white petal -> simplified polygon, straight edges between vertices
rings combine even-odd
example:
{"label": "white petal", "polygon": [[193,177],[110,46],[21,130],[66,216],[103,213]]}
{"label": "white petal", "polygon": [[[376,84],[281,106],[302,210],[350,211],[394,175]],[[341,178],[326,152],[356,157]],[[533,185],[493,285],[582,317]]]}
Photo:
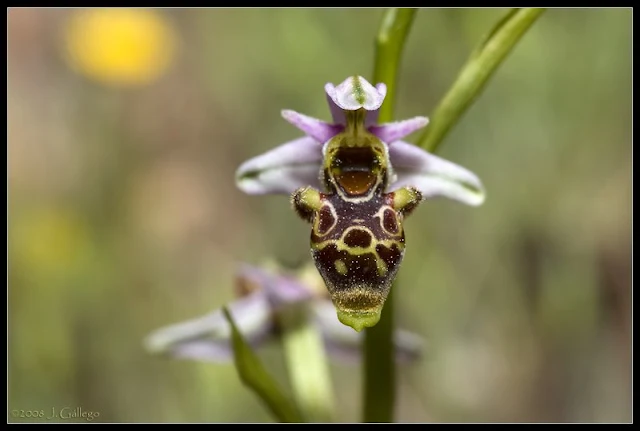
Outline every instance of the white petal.
{"label": "white petal", "polygon": [[[232,358],[232,348],[230,344],[231,329],[221,310],[217,310],[204,316],[158,329],[148,336],[145,341],[146,348],[152,353],[199,360],[208,359],[212,361],[223,361]],[[272,309],[268,299],[264,292],[259,291],[233,302],[229,306],[229,310],[240,332],[246,338],[247,342],[255,347],[272,331]]]}
{"label": "white petal", "polygon": [[308,136],[284,144],[245,162],[239,167],[236,173],[236,184],[244,192],[250,194],[289,194],[301,187],[307,186],[320,187],[319,177],[322,159],[322,144]]}
{"label": "white petal", "polygon": [[475,174],[463,167],[429,153],[414,145],[401,141],[396,141],[389,144],[389,155],[391,164],[397,177],[395,182],[389,186],[389,192],[405,186],[413,186],[421,192],[424,198],[445,197],[473,206],[481,205],[485,199],[485,190],[480,180]]}
{"label": "white petal", "polygon": [[325,90],[330,99],[340,108],[344,110],[356,110],[362,108],[369,111],[373,111],[379,109],[383,102],[386,94],[386,86],[379,84],[377,88],[370,84],[367,80],[360,76],[354,76],[348,78],[336,87],[332,83],[325,84]]}

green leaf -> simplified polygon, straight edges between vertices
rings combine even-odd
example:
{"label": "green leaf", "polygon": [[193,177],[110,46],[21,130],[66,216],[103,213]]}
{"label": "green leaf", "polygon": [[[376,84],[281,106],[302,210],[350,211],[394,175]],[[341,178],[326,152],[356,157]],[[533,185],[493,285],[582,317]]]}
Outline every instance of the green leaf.
{"label": "green leaf", "polygon": [[473,52],[452,86],[436,108],[430,119],[430,124],[419,138],[416,144],[431,152],[435,152],[443,139],[481,92],[490,78],[512,50],[516,44],[544,11],[544,8],[524,8],[510,10],[494,27]]}
{"label": "green leaf", "polygon": [[260,360],[248,345],[238,330],[228,309],[224,307],[223,312],[231,327],[232,333],[232,342],[234,353],[234,362],[240,378],[243,383],[255,392],[277,418],[283,422],[304,422],[297,408],[291,399],[287,397],[277,383],[264,367]]}
{"label": "green leaf", "polygon": [[[395,380],[393,334],[393,292],[393,286],[387,299],[379,322],[373,327],[366,329],[364,347],[363,408],[364,422],[392,422],[395,397]],[[392,121],[395,97],[395,89],[402,50],[408,33],[415,16],[416,9],[400,9],[392,8],[385,12],[376,41],[376,53],[374,71],[374,83],[384,82],[387,86],[387,93],[379,115],[379,122]]]}

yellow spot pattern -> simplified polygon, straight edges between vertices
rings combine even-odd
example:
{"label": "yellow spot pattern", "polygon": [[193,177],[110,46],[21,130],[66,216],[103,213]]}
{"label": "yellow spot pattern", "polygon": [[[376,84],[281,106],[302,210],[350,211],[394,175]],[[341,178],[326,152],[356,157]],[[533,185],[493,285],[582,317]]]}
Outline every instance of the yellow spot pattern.
{"label": "yellow spot pattern", "polygon": [[335,268],[338,273],[339,274],[344,276],[347,275],[348,269],[344,261],[340,260],[336,260],[334,263]]}
{"label": "yellow spot pattern", "polygon": [[[312,243],[312,249],[319,251],[330,245],[335,245],[338,251],[345,251],[353,256],[358,256],[366,254],[374,254],[376,261],[376,266],[378,274],[382,277],[386,276],[388,269],[386,262],[381,258],[376,249],[377,245],[382,245],[390,249],[395,245],[402,251],[405,244],[400,241],[392,239],[387,239],[381,240],[376,238],[370,230],[362,226],[354,226],[346,229],[343,233],[340,239],[328,240],[318,243]],[[371,244],[367,247],[351,247],[346,244],[344,240],[348,233],[353,230],[363,230],[369,233],[372,239]],[[334,263],[339,274],[346,275],[346,265],[340,259]],[[341,262],[345,267],[345,274],[342,274],[338,268],[338,262]]]}

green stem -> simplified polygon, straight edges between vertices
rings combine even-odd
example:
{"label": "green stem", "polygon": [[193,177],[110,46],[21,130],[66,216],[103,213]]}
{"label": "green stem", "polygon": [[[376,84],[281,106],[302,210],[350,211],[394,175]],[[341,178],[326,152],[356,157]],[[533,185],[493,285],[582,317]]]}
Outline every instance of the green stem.
{"label": "green stem", "polygon": [[377,325],[365,330],[364,357],[364,422],[392,422],[395,399],[395,378],[393,336],[394,309],[393,304],[393,286],[386,301],[385,308]]}
{"label": "green stem", "polygon": [[435,152],[443,139],[481,92],[490,78],[512,50],[516,44],[542,13],[545,8],[523,8],[510,10],[494,27],[488,35],[471,55],[452,86],[438,105],[430,119],[430,124],[418,140],[416,144],[431,152]]}
{"label": "green stem", "polygon": [[[390,293],[380,320],[376,326],[366,329],[364,347],[364,384],[363,388],[364,398],[364,422],[392,422],[395,397],[395,379],[393,338],[393,295]],[[387,86],[387,93],[379,115],[379,123],[390,121],[393,117],[395,90],[400,59],[405,40],[414,18],[416,9],[389,9],[384,15],[376,41],[376,51],[374,75],[373,83],[384,82]]]}
{"label": "green stem", "polygon": [[380,123],[392,120],[395,104],[395,96],[398,71],[401,56],[407,35],[415,16],[416,9],[400,9],[392,8],[385,12],[376,41],[376,51],[373,81],[374,85],[381,82],[385,83],[387,87],[387,92],[384,103],[381,107],[379,114],[379,121]]}
{"label": "green stem", "polygon": [[334,413],[331,378],[322,338],[317,328],[312,325],[305,310],[298,309],[284,310],[279,316],[283,329],[282,341],[291,384],[296,402],[306,419],[311,422],[320,423],[332,422]]}

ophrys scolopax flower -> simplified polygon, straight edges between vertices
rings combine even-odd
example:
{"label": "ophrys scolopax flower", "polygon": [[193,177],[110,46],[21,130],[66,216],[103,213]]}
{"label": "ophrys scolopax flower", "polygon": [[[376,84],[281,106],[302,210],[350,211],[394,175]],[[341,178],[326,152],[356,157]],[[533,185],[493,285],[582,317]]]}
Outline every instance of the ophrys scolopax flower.
{"label": "ophrys scolopax flower", "polygon": [[294,210],[312,225],[311,240],[311,255],[330,293],[340,321],[358,331],[377,324],[391,285],[397,274],[405,252],[404,219],[425,199],[444,197],[475,206],[482,204],[485,198],[483,185],[476,175],[464,168],[427,152],[401,139],[428,124],[427,117],[417,117],[399,122],[377,124],[378,113],[386,94],[386,86],[381,83],[374,86],[359,76],[352,76],[337,86],[326,84],[325,89],[333,119],[332,124],[288,110],[281,112],[284,118],[304,132],[306,136],[285,144],[243,163],[237,171],[237,185],[248,194],[291,193]]}

